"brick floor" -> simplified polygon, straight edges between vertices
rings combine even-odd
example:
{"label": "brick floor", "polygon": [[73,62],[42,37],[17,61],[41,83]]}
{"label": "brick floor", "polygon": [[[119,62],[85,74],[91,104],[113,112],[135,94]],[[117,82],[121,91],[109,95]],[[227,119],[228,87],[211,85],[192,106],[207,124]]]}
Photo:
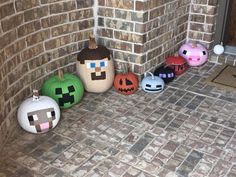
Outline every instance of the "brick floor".
{"label": "brick floor", "polygon": [[192,68],[169,84],[161,94],[149,94],[141,91],[129,96],[118,95],[113,89],[103,94],[95,94],[87,93],[81,103],[68,110],[63,111],[60,123],[53,131],[40,135],[35,135],[27,133],[22,130],[14,141],[8,143],[5,147],[0,165],[0,176],[36,176],[75,177],[85,176],[90,177],[109,176],[116,177],[120,176],[127,177],[137,176],[142,177],[150,177],[154,176],[165,177],[205,177],[236,176],[236,92],[223,90],[203,83],[208,75],[214,71],[217,65],[209,63],[199,68]]}

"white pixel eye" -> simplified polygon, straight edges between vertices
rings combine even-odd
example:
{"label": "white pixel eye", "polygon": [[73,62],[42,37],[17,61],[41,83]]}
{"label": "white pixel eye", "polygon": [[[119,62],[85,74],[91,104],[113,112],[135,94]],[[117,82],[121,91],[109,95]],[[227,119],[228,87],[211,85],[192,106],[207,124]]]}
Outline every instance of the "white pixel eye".
{"label": "white pixel eye", "polygon": [[88,69],[93,68],[97,67],[96,66],[96,63],[92,63],[94,62],[90,63],[87,63],[87,67]]}
{"label": "white pixel eye", "polygon": [[47,112],[47,117],[50,118],[52,117],[51,112]]}
{"label": "white pixel eye", "polygon": [[38,119],[38,116],[37,115],[33,115],[34,122],[35,121],[39,120]]}

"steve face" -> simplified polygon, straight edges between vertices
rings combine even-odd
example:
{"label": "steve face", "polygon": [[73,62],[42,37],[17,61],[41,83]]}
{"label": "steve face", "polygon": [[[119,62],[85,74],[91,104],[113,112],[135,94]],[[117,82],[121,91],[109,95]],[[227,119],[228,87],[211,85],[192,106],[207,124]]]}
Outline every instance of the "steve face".
{"label": "steve face", "polygon": [[35,126],[37,132],[45,132],[47,131],[53,127],[53,120],[55,120],[55,113],[54,108],[47,108],[49,109],[44,109],[31,112],[28,112],[27,114],[30,126]]}
{"label": "steve face", "polygon": [[107,67],[109,62],[108,58],[105,58],[101,60],[86,60],[85,63],[84,67],[89,71],[87,72],[91,75],[90,76],[91,81],[98,80],[105,80],[107,77],[107,69],[108,71]]}
{"label": "steve face", "polygon": [[112,86],[114,78],[114,65],[113,60],[109,59],[107,57],[99,60],[84,60],[84,63],[80,64],[81,63],[77,62],[77,71],[79,75],[79,76],[83,82],[86,90],[89,92],[93,92],[98,93],[106,91]]}

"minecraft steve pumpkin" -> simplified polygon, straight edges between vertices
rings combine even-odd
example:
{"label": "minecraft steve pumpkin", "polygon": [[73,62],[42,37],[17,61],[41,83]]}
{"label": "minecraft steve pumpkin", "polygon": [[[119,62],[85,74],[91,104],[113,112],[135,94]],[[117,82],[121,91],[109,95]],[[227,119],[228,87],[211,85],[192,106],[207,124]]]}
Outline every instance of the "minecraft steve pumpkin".
{"label": "minecraft steve pumpkin", "polygon": [[86,91],[90,92],[101,93],[107,91],[113,85],[114,75],[114,63],[110,52],[106,47],[99,45],[96,44],[95,39],[93,35],[91,35],[90,38],[88,47],[83,49],[78,55],[76,67],[77,67],[77,73],[81,79],[84,85]]}

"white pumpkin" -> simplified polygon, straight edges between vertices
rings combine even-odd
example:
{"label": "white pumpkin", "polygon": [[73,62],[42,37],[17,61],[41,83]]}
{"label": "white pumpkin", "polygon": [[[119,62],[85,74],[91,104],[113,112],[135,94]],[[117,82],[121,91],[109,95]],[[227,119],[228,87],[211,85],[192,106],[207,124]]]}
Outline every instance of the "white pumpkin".
{"label": "white pumpkin", "polygon": [[44,133],[49,131],[49,130],[54,128],[58,123],[60,119],[60,110],[58,104],[52,98],[45,96],[38,96],[38,91],[34,91],[34,95],[33,98],[29,98],[24,101],[23,102],[18,109],[17,116],[18,121],[21,127],[25,130],[32,133]]}
{"label": "white pumpkin", "polygon": [[[150,93],[156,93],[161,92],[164,88],[165,84],[162,78],[158,77],[159,76],[155,76],[150,72],[148,72],[146,73],[145,74],[141,84],[143,91]],[[147,76],[147,73],[150,75],[151,76]]]}
{"label": "white pumpkin", "polygon": [[224,53],[224,47],[222,45],[218,44],[219,45],[215,45],[213,49],[214,53],[218,55],[220,55]]}

